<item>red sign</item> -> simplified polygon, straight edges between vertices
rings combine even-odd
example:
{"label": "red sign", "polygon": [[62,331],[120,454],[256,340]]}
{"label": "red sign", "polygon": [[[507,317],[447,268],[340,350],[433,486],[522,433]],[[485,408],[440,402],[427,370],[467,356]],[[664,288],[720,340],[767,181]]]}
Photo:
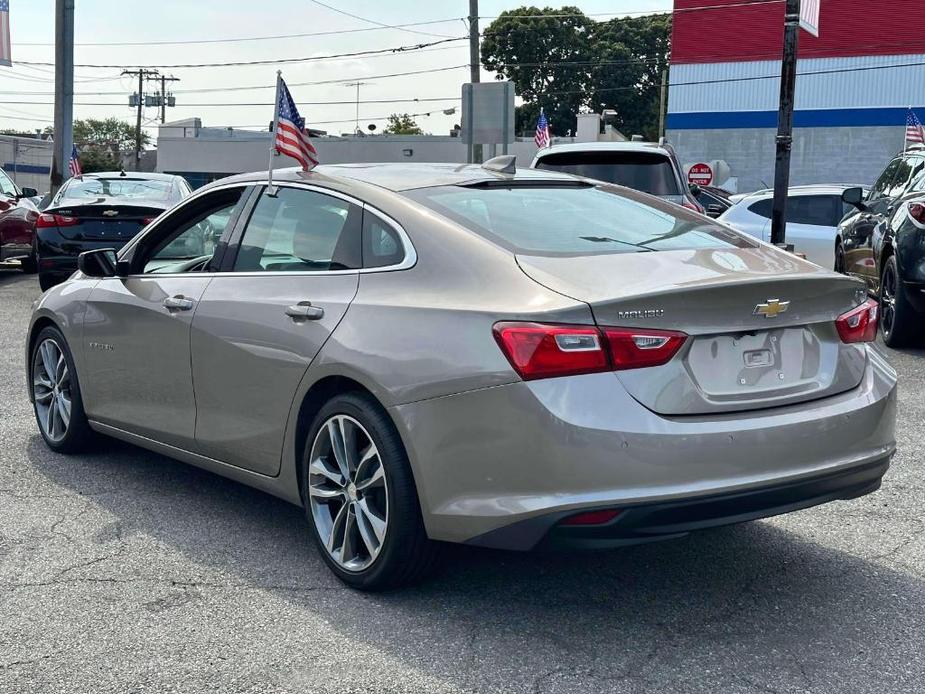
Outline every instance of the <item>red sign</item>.
{"label": "red sign", "polygon": [[688,180],[691,185],[708,186],[713,183],[714,172],[711,167],[705,163],[695,163],[690,169],[688,173]]}

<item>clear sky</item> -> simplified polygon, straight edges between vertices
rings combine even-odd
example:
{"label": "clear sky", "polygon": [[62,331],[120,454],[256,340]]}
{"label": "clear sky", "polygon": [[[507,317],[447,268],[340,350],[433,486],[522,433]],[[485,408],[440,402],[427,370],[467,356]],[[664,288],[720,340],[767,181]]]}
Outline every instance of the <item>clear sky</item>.
{"label": "clear sky", "polygon": [[[75,63],[125,66],[258,60],[325,55],[410,45],[442,38],[390,28],[346,34],[231,43],[204,43],[208,40],[370,28],[374,25],[320,6],[311,0],[275,0],[271,2],[190,0],[76,0]],[[372,122],[384,128],[386,116],[393,112],[430,113],[416,118],[425,131],[443,135],[460,117],[441,112],[458,105],[461,84],[468,81],[468,68],[462,67],[428,74],[389,78],[378,75],[465,65],[468,61],[468,42],[459,41],[415,52],[280,65],[169,69],[161,71],[182,79],[172,87],[177,97],[177,107],[168,110],[167,121],[199,116],[205,125],[262,128],[271,120],[275,71],[281,68],[287,83],[330,81],[327,85],[292,86],[291,91],[309,125],[336,133],[353,131],[356,89],[343,83],[357,80],[369,82],[360,88],[362,100],[409,99],[440,99],[424,103],[360,103],[361,128]],[[16,60],[54,63],[54,0],[10,0],[14,68],[0,67],[0,128],[40,128],[53,121],[54,67],[17,65]],[[367,0],[325,0],[326,4],[376,22],[391,24],[448,20],[408,29],[451,37],[466,35],[467,0],[371,2]],[[114,68],[76,68],[75,118],[116,116],[134,122],[134,111],[128,107],[128,95],[137,89],[137,83]],[[602,20],[620,14],[671,10],[671,0],[571,0],[567,2],[531,3],[551,6],[574,5]],[[489,16],[530,3],[505,0],[480,0],[480,15]],[[94,46],[85,44],[107,42],[151,42],[140,46]],[[264,90],[227,91],[230,87],[268,85]],[[154,108],[145,110],[146,124],[160,116]],[[155,45],[165,41],[198,41],[182,45]],[[315,105],[320,101],[347,101],[338,105]],[[205,105],[243,103],[266,105]],[[220,89],[212,93],[189,90]],[[494,76],[483,72],[483,80]]]}

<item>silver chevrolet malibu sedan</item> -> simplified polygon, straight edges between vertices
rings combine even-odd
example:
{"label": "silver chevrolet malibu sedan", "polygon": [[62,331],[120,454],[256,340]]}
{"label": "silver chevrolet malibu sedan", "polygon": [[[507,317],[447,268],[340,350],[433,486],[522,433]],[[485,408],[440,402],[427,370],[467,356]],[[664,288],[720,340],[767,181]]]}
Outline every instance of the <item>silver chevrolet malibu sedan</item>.
{"label": "silver chevrolet malibu sedan", "polygon": [[266,172],[221,179],[163,214],[117,254],[101,249],[82,254],[78,273],[37,300],[27,339],[28,384],[41,436],[54,452],[75,453],[100,434],[115,437],[246,483],[304,507],[312,536],[331,571],[352,587],[370,590],[404,585],[425,575],[440,541],[508,549],[605,548],[681,536],[694,530],[774,515],[876,491],[895,450],[896,375],[875,346],[877,307],[857,280],[836,275],[690,211],[636,191],[549,171],[515,169],[506,161],[479,166],[386,164],[322,166],[308,174],[286,169],[268,186]]}

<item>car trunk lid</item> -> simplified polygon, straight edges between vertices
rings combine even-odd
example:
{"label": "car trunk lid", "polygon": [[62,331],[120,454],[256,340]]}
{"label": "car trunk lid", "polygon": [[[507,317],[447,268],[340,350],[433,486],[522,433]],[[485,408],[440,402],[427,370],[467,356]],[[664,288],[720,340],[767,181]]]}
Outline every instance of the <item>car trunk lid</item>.
{"label": "car trunk lid", "polygon": [[45,215],[57,215],[56,224],[61,235],[70,240],[110,241],[124,243],[131,239],[153,219],[163,212],[165,208],[142,204],[123,204],[114,199],[102,198],[97,202],[90,204],[77,204],[69,205],[67,200],[56,209],[46,210]]}
{"label": "car trunk lid", "polygon": [[599,325],[684,331],[690,336],[675,358],[663,366],[615,372],[633,398],[652,410],[665,415],[699,415],[787,405],[844,392],[859,385],[868,359],[863,346],[841,343],[833,321],[865,300],[865,291],[858,281],[831,273],[784,252],[763,246],[749,249],[704,249],[557,257],[517,255],[518,263],[527,275],[550,289],[589,304]]}

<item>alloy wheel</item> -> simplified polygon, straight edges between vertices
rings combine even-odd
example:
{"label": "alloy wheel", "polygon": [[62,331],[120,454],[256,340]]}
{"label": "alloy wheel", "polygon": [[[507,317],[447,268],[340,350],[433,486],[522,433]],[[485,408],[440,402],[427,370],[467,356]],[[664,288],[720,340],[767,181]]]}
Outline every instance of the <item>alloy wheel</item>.
{"label": "alloy wheel", "polygon": [[54,442],[59,442],[66,436],[71,419],[72,404],[71,377],[62,349],[54,339],[45,339],[38,347],[35,354],[32,371],[33,393],[38,422],[47,438]]}
{"label": "alloy wheel", "polygon": [[359,421],[347,415],[338,414],[327,419],[317,433],[310,452],[308,474],[308,493],[312,516],[315,527],[327,551],[337,564],[348,571],[362,571],[372,564],[381,551],[388,530],[389,490],[385,470],[378,450],[369,433]]}
{"label": "alloy wheel", "polygon": [[885,268],[881,284],[880,298],[881,312],[881,326],[882,330],[885,335],[890,335],[892,331],[895,320],[896,288],[896,275],[891,264]]}

